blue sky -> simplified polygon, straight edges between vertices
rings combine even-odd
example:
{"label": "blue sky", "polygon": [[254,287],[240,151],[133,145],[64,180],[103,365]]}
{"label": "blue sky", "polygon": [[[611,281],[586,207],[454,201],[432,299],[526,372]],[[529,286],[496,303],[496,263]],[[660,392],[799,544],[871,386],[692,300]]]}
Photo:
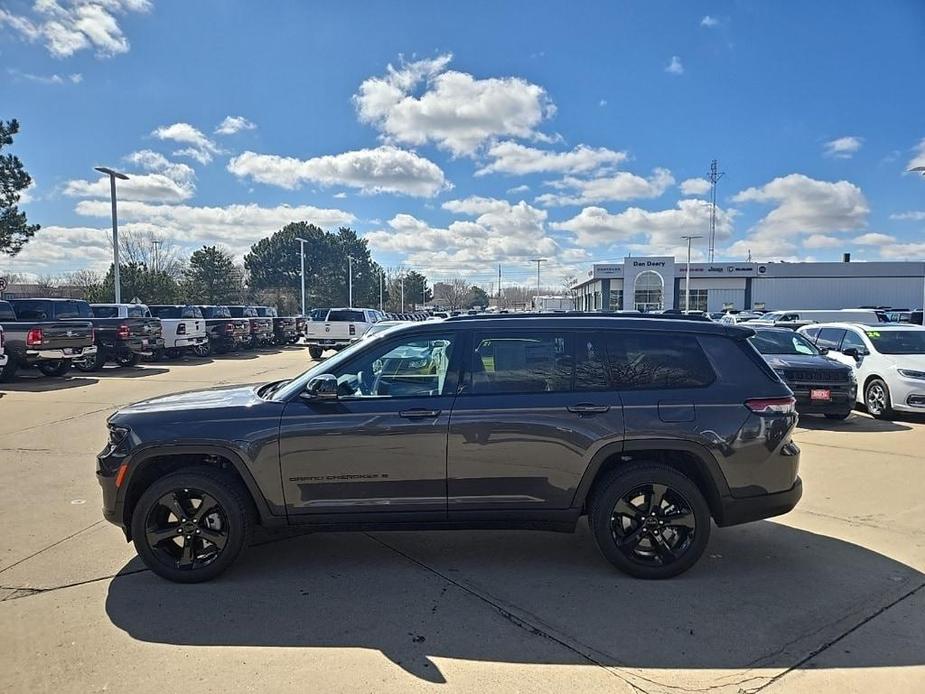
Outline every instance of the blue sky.
{"label": "blue sky", "polygon": [[272,2],[117,0],[5,0],[0,7],[0,118],[18,118],[23,128],[13,147],[37,182],[23,208],[44,228],[16,259],[0,258],[0,271],[45,274],[108,266],[108,186],[97,180],[93,165],[112,164],[133,176],[120,192],[121,225],[131,235],[157,234],[187,251],[206,243],[222,243],[240,257],[253,242],[289,221],[304,219],[331,229],[346,223],[368,237],[374,257],[385,266],[421,269],[436,280],[462,276],[487,285],[501,262],[510,280],[532,278],[530,257],[545,256],[548,283],[585,272],[592,261],[650,253],[683,255],[682,235],[709,231],[705,175],[712,157],[720,161],[717,259],[837,259],[847,250],[858,260],[925,258],[925,177],[904,170],[925,163],[925,4],[918,2],[607,2],[571,4],[548,2]]}

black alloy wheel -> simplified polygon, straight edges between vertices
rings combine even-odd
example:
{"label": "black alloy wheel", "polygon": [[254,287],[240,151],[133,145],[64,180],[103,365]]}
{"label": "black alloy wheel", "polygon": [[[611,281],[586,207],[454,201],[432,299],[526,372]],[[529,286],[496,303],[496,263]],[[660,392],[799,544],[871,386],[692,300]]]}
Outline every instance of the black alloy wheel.
{"label": "black alloy wheel", "polygon": [[709,508],[701,492],[690,479],[675,469],[652,463],[641,463],[613,470],[599,484],[589,514],[592,531],[604,556],[622,571],[639,578],[659,579],[671,577],[686,571],[700,558],[709,540],[711,521]]}
{"label": "black alloy wheel", "polygon": [[116,362],[121,367],[134,367],[139,363],[140,359],[139,353],[130,351],[120,351],[116,356]]}
{"label": "black alloy wheel", "polygon": [[204,358],[210,356],[212,351],[211,342],[205,340],[205,342],[192,346],[192,351],[195,356],[200,358]]}
{"label": "black alloy wheel", "polygon": [[222,471],[206,467],[199,467],[173,473],[158,480],[149,487],[138,501],[132,517],[132,534],[136,549],[148,568],[168,580],[187,583],[206,581],[218,575],[232,564],[246,544],[252,522],[252,504],[239,481]]}
{"label": "black alloy wheel", "polygon": [[67,359],[59,359],[39,362],[38,367],[39,371],[44,375],[48,377],[62,377],[69,371],[71,364],[71,360]]}

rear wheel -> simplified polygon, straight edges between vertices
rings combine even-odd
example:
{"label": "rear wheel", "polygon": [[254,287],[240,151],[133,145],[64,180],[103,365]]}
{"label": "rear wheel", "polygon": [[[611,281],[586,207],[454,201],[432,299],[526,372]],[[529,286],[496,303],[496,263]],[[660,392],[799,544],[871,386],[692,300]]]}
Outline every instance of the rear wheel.
{"label": "rear wheel", "polygon": [[240,482],[227,474],[211,468],[199,467],[172,473],[154,482],[141,496],[132,514],[133,542],[140,557],[153,572],[171,581],[189,583],[207,581],[219,575],[233,563],[248,541],[252,524],[252,507]]}
{"label": "rear wheel", "polygon": [[320,360],[323,354],[323,348],[316,346],[309,346],[308,351],[311,359],[316,360]]}
{"label": "rear wheel", "polygon": [[600,551],[615,566],[631,576],[648,579],[664,579],[680,574],[695,564],[706,548],[711,530],[711,520],[709,508],[701,492],[689,478],[669,467],[652,463],[641,463],[613,470],[601,483],[594,496],[589,513],[590,525]]}
{"label": "rear wheel", "polygon": [[129,351],[127,352],[120,352],[116,357],[116,362],[121,367],[134,367],[140,362],[140,355],[135,352]]}
{"label": "rear wheel", "polygon": [[93,356],[82,360],[75,360],[72,365],[81,372],[94,372],[104,367],[106,360],[104,353],[99,349]]}
{"label": "rear wheel", "polygon": [[39,362],[37,366],[38,370],[44,375],[50,377],[62,377],[69,371],[71,364],[71,360],[65,359],[58,360],[52,360]]}
{"label": "rear wheel", "polygon": [[204,342],[193,346],[192,351],[194,355],[201,358],[207,357],[212,353],[211,344],[208,340]]}
{"label": "rear wheel", "polygon": [[3,367],[0,367],[0,382],[7,382],[12,381],[18,368],[18,364],[14,358],[9,354],[7,362]]}
{"label": "rear wheel", "polygon": [[885,419],[891,417],[893,413],[891,403],[891,399],[888,387],[884,381],[876,377],[870,381],[865,389],[865,404],[869,413],[874,417],[880,419]]}

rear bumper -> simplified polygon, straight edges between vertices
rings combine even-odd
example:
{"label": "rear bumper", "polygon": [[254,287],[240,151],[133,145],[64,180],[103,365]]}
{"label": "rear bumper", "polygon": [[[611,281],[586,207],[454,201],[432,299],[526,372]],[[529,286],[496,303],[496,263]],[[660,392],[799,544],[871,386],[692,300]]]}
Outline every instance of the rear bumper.
{"label": "rear bumper", "polygon": [[175,338],[173,346],[175,348],[179,348],[190,347],[204,344],[208,341],[206,336],[197,336],[199,337]]}
{"label": "rear bumper", "polygon": [[304,342],[310,346],[318,346],[326,348],[347,347],[355,342],[360,338],[348,339],[344,340],[340,339],[328,339],[307,337]]}
{"label": "rear bumper", "polygon": [[725,497],[721,501],[721,511],[720,516],[717,520],[717,525],[721,527],[736,525],[785,514],[794,508],[801,498],[803,489],[801,478],[797,477],[795,482],[791,489],[781,492],[742,498]]}
{"label": "rear bumper", "polygon": [[45,349],[31,350],[26,350],[26,358],[30,361],[34,360],[38,361],[47,360],[74,359],[82,359],[94,356],[97,352],[96,346],[90,345],[91,346],[80,348]]}

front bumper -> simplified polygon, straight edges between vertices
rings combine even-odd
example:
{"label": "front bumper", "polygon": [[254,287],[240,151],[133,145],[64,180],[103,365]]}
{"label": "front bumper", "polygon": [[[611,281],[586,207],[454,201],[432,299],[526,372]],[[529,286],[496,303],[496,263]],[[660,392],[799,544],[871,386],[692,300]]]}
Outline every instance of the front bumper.
{"label": "front bumper", "polygon": [[802,483],[801,478],[797,477],[791,489],[781,492],[741,498],[725,497],[721,499],[721,507],[717,525],[721,527],[741,524],[785,514],[794,508],[802,497]]}
{"label": "front bumper", "polygon": [[97,352],[97,348],[94,344],[89,346],[81,348],[43,349],[33,350],[26,349],[26,356],[27,360],[49,360],[72,359],[82,359],[95,356]]}
{"label": "front bumper", "polygon": [[896,378],[894,383],[889,383],[891,402],[893,409],[901,411],[918,412],[925,412],[925,380],[917,379],[912,379],[900,376]]}
{"label": "front bumper", "polygon": [[[799,414],[843,414],[851,412],[856,402],[856,386],[852,385],[851,387],[823,385],[810,387],[797,385],[790,385],[796,400],[796,408]],[[811,398],[811,389],[825,389],[830,391],[830,400],[815,400]]]}

